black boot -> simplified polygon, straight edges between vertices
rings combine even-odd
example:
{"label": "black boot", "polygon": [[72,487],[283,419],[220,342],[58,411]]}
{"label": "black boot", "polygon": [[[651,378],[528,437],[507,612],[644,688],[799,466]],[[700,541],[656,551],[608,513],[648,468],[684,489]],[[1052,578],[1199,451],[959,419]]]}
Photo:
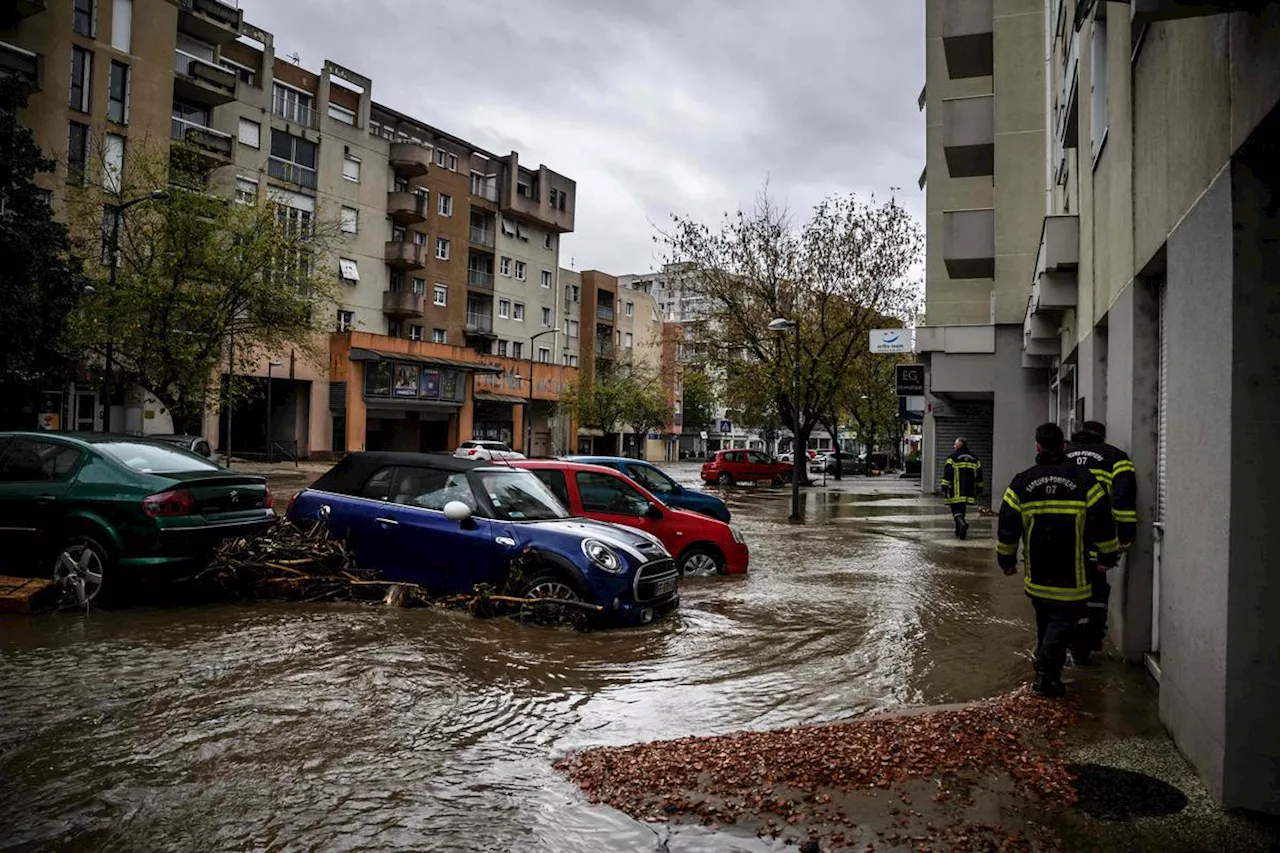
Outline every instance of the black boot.
{"label": "black boot", "polygon": [[1065,687],[1059,678],[1050,677],[1041,672],[1037,672],[1032,686],[1033,690],[1038,694],[1047,698],[1060,698],[1066,695]]}
{"label": "black boot", "polygon": [[959,539],[966,540],[969,527],[968,521],[962,519],[957,533]]}

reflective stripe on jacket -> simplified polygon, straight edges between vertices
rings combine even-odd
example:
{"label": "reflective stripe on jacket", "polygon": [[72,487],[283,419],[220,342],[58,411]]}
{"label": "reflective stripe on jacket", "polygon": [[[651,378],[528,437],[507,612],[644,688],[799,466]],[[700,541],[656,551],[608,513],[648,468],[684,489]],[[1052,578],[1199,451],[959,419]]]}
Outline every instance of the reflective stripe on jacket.
{"label": "reflective stripe on jacket", "polygon": [[946,504],[975,504],[977,495],[983,485],[982,462],[966,449],[952,452],[946,459],[942,480],[942,485]]}
{"label": "reflective stripe on jacket", "polygon": [[1076,464],[1060,453],[1044,453],[1037,457],[1037,464],[1015,476],[1005,493],[999,513],[997,559],[1002,569],[1016,566],[1018,543],[1024,544],[1024,586],[1027,594],[1039,598],[1058,601],[1083,601],[1089,599],[1092,585],[1086,569],[1086,551],[1097,550],[1100,564],[1111,566],[1116,563],[1119,548],[1110,502],[1105,491],[1087,469]]}
{"label": "reflective stripe on jacket", "polygon": [[1066,451],[1068,457],[1079,465],[1088,468],[1107,493],[1112,505],[1112,514],[1116,524],[1118,540],[1123,544],[1132,543],[1136,535],[1137,516],[1136,507],[1137,488],[1136,473],[1133,463],[1125,453],[1112,445],[1099,441],[1086,440],[1071,442]]}

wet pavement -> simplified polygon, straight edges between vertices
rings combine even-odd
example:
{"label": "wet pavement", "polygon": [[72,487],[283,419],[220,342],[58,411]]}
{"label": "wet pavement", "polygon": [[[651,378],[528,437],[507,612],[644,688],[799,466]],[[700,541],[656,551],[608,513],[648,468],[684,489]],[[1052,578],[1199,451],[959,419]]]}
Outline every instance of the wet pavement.
{"label": "wet pavement", "polygon": [[[990,519],[974,519],[969,541],[956,542],[943,507],[918,495],[914,481],[859,478],[805,493],[807,525],[790,526],[788,490],[744,487],[724,493],[753,550],[749,576],[685,582],[678,615],[642,629],[581,634],[443,612],[336,605],[264,605],[130,610],[8,619],[0,627],[0,850],[546,850],[757,850],[762,843],[693,829],[675,836],[592,804],[551,768],[553,760],[576,748],[846,719],[875,709],[968,701],[1014,688],[1028,678],[1032,626],[1020,584],[993,567]],[[294,480],[276,476],[275,489],[285,497]],[[678,466],[681,480],[696,480],[696,466]]]}

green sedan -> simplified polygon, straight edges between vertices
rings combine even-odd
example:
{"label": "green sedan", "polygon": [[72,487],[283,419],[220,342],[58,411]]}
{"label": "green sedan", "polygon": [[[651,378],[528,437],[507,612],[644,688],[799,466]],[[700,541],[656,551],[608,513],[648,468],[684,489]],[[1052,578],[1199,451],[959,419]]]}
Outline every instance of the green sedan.
{"label": "green sedan", "polygon": [[236,473],[189,452],[166,444],[133,437],[88,433],[0,433],[0,574],[52,578],[64,603],[85,604],[120,586],[116,581],[175,573],[206,561],[220,540],[261,532],[275,520],[271,495],[262,477]]}

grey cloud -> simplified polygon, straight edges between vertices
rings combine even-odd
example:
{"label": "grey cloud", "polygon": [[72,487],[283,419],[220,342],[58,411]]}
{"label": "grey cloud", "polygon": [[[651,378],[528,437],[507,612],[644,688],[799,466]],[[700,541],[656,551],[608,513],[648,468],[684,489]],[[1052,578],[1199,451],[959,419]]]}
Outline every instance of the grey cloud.
{"label": "grey cloud", "polygon": [[923,4],[869,0],[731,0],[492,0],[486,3],[433,0],[242,0],[247,20],[274,33],[279,56],[298,50],[309,69],[328,58],[373,78],[375,99],[499,153],[514,149],[528,162],[542,163],[579,181],[577,232],[565,241],[565,260],[618,273],[640,271],[660,259],[652,249],[652,222],[665,223],[673,212],[712,219],[728,208],[749,203],[765,179],[798,215],[829,192],[887,195],[892,185],[909,209],[923,217],[923,198],[914,185],[924,161],[924,123],[915,105],[924,72]]}

